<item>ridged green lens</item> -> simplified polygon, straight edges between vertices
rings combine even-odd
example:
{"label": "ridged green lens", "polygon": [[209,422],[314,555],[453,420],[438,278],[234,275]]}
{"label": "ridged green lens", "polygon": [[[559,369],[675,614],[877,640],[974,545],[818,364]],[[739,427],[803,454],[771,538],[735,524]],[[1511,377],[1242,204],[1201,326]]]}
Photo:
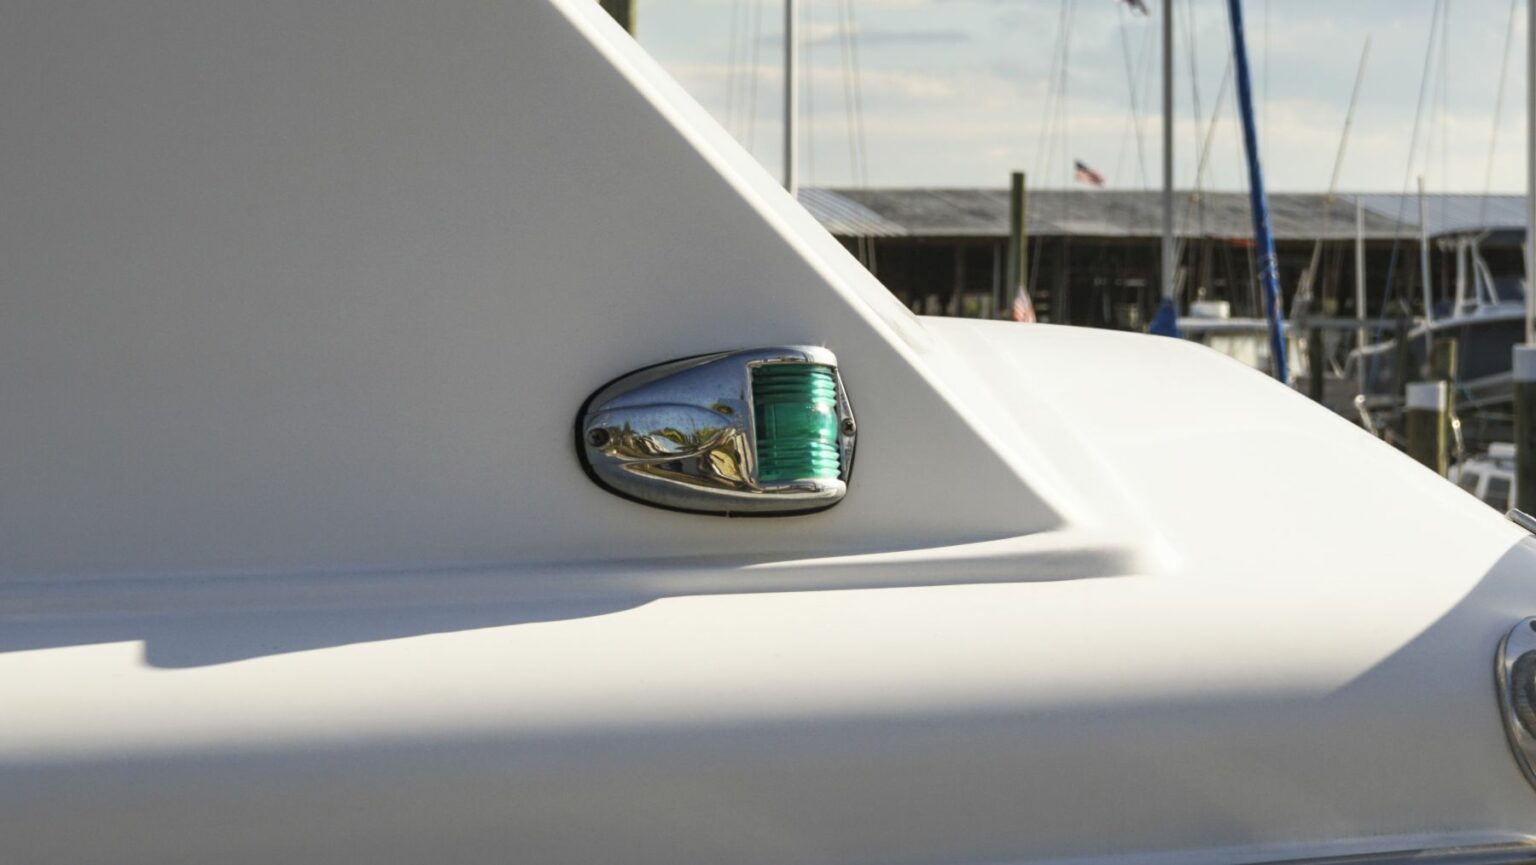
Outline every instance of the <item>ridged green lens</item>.
{"label": "ridged green lens", "polygon": [[801,479],[833,479],[839,476],[840,466],[837,443],[839,421],[836,410],[837,388],[835,375],[830,367],[801,363],[777,363],[755,367],[752,374],[752,393],[754,404],[759,482],[780,482]]}

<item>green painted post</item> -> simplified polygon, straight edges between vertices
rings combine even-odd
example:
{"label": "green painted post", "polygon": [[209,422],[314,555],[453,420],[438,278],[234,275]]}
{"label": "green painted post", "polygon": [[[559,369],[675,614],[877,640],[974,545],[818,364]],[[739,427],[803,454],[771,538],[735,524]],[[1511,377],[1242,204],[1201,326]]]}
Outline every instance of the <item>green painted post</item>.
{"label": "green painted post", "polygon": [[1447,383],[1443,381],[1414,382],[1407,385],[1405,397],[1406,420],[1409,455],[1444,477],[1449,470],[1448,455]]}

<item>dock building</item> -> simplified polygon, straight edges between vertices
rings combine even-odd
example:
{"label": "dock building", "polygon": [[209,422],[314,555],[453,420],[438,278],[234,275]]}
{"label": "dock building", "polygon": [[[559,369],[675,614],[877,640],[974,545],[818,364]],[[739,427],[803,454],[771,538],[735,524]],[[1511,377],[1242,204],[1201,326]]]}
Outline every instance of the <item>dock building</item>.
{"label": "dock building", "polygon": [[[994,318],[1007,311],[1012,299],[1005,282],[1010,200],[1007,189],[815,189],[801,190],[800,201],[915,312]],[[1131,330],[1144,330],[1160,299],[1158,280],[1162,198],[1157,190],[1031,190],[1027,206],[1028,268],[1031,297],[1041,321]],[[1368,316],[1389,316],[1422,310],[1419,201],[1416,195],[1277,193],[1269,196],[1286,307],[1318,249],[1313,308],[1323,315],[1355,316],[1356,202],[1362,207]],[[1245,192],[1177,193],[1180,302],[1184,310],[1195,301],[1227,301],[1233,316],[1261,316],[1249,202]],[[1439,194],[1425,196],[1423,233],[1431,238],[1431,287],[1437,302],[1453,293],[1455,260],[1444,239],[1453,234],[1484,233],[1483,254],[1493,268],[1519,272],[1525,205],[1521,195]]]}

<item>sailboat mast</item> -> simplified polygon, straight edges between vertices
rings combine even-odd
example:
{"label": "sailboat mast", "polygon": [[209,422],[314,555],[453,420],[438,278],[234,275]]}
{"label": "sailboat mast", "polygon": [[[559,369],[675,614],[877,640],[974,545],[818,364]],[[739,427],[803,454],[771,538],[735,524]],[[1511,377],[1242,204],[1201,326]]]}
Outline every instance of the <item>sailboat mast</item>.
{"label": "sailboat mast", "polygon": [[1244,141],[1248,166],[1252,216],[1267,317],[1269,322],[1272,367],[1275,378],[1288,385],[1290,380],[1278,277],[1277,261],[1262,171],[1254,112],[1251,80],[1242,15],[1242,0],[1228,0],[1228,7]]}
{"label": "sailboat mast", "polygon": [[1536,0],[1527,3],[1528,46],[1527,57],[1527,218],[1525,252],[1525,344],[1513,347],[1511,360],[1514,397],[1514,436],[1516,451],[1514,506],[1529,511],[1536,505],[1536,367]]}
{"label": "sailboat mast", "polygon": [[[1369,331],[1364,325],[1367,316],[1366,263],[1364,232],[1364,211],[1363,200],[1357,196],[1355,204],[1355,237],[1354,241],[1355,287],[1355,303],[1356,319],[1360,324],[1356,332],[1356,347],[1361,350],[1369,344]],[[1364,395],[1366,382],[1366,362],[1363,355],[1358,357],[1357,368],[1359,392]]]}
{"label": "sailboat mast", "polygon": [[[1156,335],[1175,337],[1181,336],[1178,324],[1177,304],[1175,299],[1178,253],[1175,241],[1173,184],[1174,176],[1173,116],[1174,108],[1173,51],[1173,29],[1174,0],[1164,0],[1162,8],[1162,196],[1161,298],[1158,308],[1150,324],[1149,332]],[[1196,185],[1198,190],[1199,174],[1197,170]]]}
{"label": "sailboat mast", "polygon": [[1173,35],[1174,0],[1166,0],[1162,5],[1162,244],[1161,260],[1162,268],[1161,292],[1164,305],[1169,305],[1173,302],[1175,290],[1176,266],[1174,227],[1174,141],[1173,130],[1174,122]]}
{"label": "sailboat mast", "polygon": [[799,35],[796,0],[784,0],[784,57],[783,180],[785,187],[792,196],[798,194],[798,73]]}

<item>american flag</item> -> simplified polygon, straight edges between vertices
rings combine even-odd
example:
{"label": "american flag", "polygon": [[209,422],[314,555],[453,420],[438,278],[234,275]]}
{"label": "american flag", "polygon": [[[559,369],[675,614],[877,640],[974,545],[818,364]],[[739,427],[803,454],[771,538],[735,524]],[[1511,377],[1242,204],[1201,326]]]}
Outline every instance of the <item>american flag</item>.
{"label": "american flag", "polygon": [[1089,167],[1083,161],[1075,161],[1074,181],[1085,183],[1097,187],[1102,187],[1106,184],[1103,176]]}
{"label": "american flag", "polygon": [[1037,319],[1034,308],[1025,288],[1020,286],[1010,312],[1010,317],[1012,321],[1023,323],[1035,323]]}
{"label": "american flag", "polygon": [[1139,11],[1144,15],[1150,16],[1150,11],[1146,5],[1144,0],[1120,0],[1134,10]]}

